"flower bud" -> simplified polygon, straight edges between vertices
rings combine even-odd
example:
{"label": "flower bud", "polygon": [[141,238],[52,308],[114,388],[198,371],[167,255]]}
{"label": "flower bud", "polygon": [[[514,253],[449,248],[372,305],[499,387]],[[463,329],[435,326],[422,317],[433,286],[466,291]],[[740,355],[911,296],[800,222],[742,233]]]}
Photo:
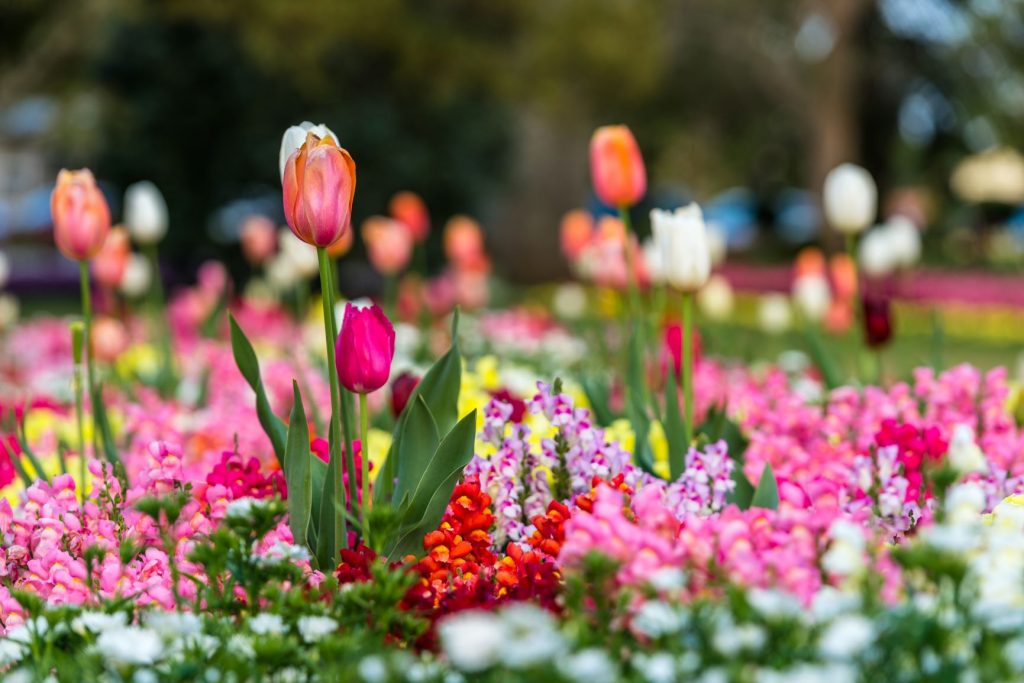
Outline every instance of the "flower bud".
{"label": "flower bud", "polygon": [[826,177],[823,194],[824,213],[829,224],[838,231],[845,234],[857,234],[867,229],[875,219],[877,208],[877,189],[874,181],[867,169],[847,163],[834,168]]}
{"label": "flower bud", "polygon": [[806,274],[795,279],[793,286],[793,298],[796,305],[804,317],[811,322],[818,323],[824,318],[829,309],[831,301],[831,294],[827,279],[820,274]]}
{"label": "flower bud", "polygon": [[734,294],[731,286],[727,279],[721,275],[713,275],[702,289],[697,293],[697,304],[702,314],[709,319],[720,321],[728,319],[731,315],[734,307]]}
{"label": "flower bud", "polygon": [[330,138],[336,146],[341,146],[338,137],[324,124],[315,125],[308,121],[303,121],[300,125],[289,127],[283,135],[279,155],[280,175],[283,181],[286,166],[289,158],[303,146],[308,133],[312,132],[316,137],[321,139]]}
{"label": "flower bud", "polygon": [[915,223],[907,218],[898,215],[892,217],[885,223],[884,228],[888,235],[889,247],[892,252],[896,267],[907,269],[913,267],[920,260],[922,247],[920,231]]}
{"label": "flower bud", "polygon": [[418,195],[410,191],[403,191],[394,195],[389,202],[389,213],[392,218],[400,222],[409,232],[415,243],[422,243],[427,239],[430,229],[430,218],[428,210],[422,198]]}
{"label": "flower bud", "polygon": [[407,371],[398,375],[391,383],[391,405],[393,416],[397,419],[401,414],[405,408],[414,390],[419,383],[421,378],[411,372]]}
{"label": "flower bud", "polygon": [[118,287],[124,275],[131,253],[131,248],[128,234],[122,227],[115,227],[109,233],[101,249],[95,256],[91,264],[93,275],[100,284],[110,289],[114,289]]}
{"label": "flower bud", "polygon": [[367,255],[371,263],[378,271],[386,276],[396,275],[407,266],[412,255],[413,245],[413,235],[400,223],[393,219],[381,216],[372,216],[364,221],[361,229],[362,237],[367,249]]}
{"label": "flower bud", "polygon": [[711,256],[708,245],[707,234],[701,210],[695,202],[671,212],[655,209],[650,212],[653,235],[661,253],[661,265],[666,281],[677,289],[690,292],[696,291],[708,281],[711,269]]}
{"label": "flower bud", "polygon": [[592,180],[595,192],[600,200],[608,206],[617,207],[626,207],[633,206],[641,200],[646,192],[646,172],[643,159],[636,141],[629,128],[623,125],[599,127],[593,134],[590,145],[590,161]]}
{"label": "flower bud", "polygon": [[896,253],[888,231],[882,228],[876,228],[868,233],[860,242],[858,253],[858,258],[861,268],[866,276],[874,278],[883,278],[891,274],[897,266]]}
{"label": "flower bud", "polygon": [[240,237],[241,248],[246,259],[250,264],[256,266],[264,264],[274,253],[277,245],[277,235],[275,223],[266,216],[257,214],[246,218],[241,228]]}
{"label": "flower bud", "polygon": [[388,382],[395,346],[395,331],[390,321],[376,304],[366,307],[357,307],[350,302],[346,306],[341,328],[336,344],[337,370],[341,384],[354,393],[367,394],[380,388]]}
{"label": "flower bud", "polygon": [[445,226],[443,238],[445,254],[447,258],[456,269],[480,269],[487,261],[483,233],[478,222],[466,216],[459,215],[451,218]]}
{"label": "flower bud", "polygon": [[152,281],[152,271],[150,261],[140,254],[130,254],[119,284],[120,291],[129,298],[140,298],[149,291]]}
{"label": "flower bud", "polygon": [[758,313],[758,321],[762,330],[770,334],[780,334],[789,329],[792,319],[790,304],[786,296],[778,293],[764,295],[759,302]]}
{"label": "flower bud", "polygon": [[319,247],[326,247],[337,241],[349,225],[356,183],[356,171],[355,164],[348,152],[338,146],[333,136],[321,137],[310,131],[301,147],[287,158],[282,179],[284,211],[287,222],[293,233],[304,242]]}
{"label": "flower bud", "polygon": [[893,332],[891,310],[889,299],[883,297],[865,296],[862,301],[865,342],[870,348],[875,349],[881,348],[891,340]]}
{"label": "flower bud", "polygon": [[575,209],[566,213],[562,219],[560,226],[560,245],[563,253],[570,263],[575,262],[579,257],[590,241],[594,230],[594,222],[589,212],[581,209]]}
{"label": "flower bud", "polygon": [[110,213],[106,200],[100,191],[91,172],[86,169],[71,171],[64,169],[59,172],[56,185],[51,196],[51,213],[54,225],[54,236],[57,247],[67,258],[78,261],[89,260],[100,250],[110,229]]}
{"label": "flower bud", "polygon": [[140,181],[126,188],[124,203],[124,222],[133,240],[138,244],[147,245],[158,243],[166,234],[168,226],[168,211],[165,199],[155,184],[149,181]]}

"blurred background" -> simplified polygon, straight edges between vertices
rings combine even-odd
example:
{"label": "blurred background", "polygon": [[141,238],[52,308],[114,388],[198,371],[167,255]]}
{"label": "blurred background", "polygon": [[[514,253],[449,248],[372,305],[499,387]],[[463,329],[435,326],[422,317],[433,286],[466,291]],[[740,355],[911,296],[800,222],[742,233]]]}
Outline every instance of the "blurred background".
{"label": "blurred background", "polygon": [[[254,211],[282,221],[277,150],[285,127],[306,120],[328,124],[359,165],[354,221],[386,211],[388,199],[398,190],[413,190],[427,200],[434,228],[429,245],[430,263],[441,266],[440,226],[454,213],[467,213],[482,222],[497,274],[516,284],[550,281],[569,273],[558,247],[558,220],[573,206],[593,206],[587,159],[589,136],[597,125],[622,122],[633,128],[647,162],[651,192],[636,214],[639,232],[647,231],[646,209],[697,199],[729,239],[730,261],[784,263],[804,244],[837,245],[822,225],[819,192],[827,170],[846,160],[868,167],[878,181],[882,214],[896,210],[914,215],[925,226],[924,261],[926,267],[1014,271],[1024,255],[1024,161],[1017,150],[1024,140],[1024,1],[1004,0],[402,0],[290,2],[274,0],[4,0],[0,5],[0,247],[13,256],[15,290],[74,282],[75,267],[52,250],[48,197],[59,168],[91,167],[119,218],[124,187],[143,178],[156,182],[168,201],[172,228],[160,251],[172,276],[189,277],[201,261],[215,256],[240,270],[239,227]],[[358,273],[362,246],[351,257]]]}

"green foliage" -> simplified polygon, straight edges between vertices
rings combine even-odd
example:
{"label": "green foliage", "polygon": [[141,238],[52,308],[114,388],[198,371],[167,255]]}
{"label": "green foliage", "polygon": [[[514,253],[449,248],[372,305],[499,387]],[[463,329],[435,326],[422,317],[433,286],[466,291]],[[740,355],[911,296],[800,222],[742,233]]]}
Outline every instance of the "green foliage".
{"label": "green foliage", "polygon": [[757,487],[753,493],[750,503],[750,507],[757,507],[771,509],[777,509],[780,503],[777,482],[772,469],[771,464],[766,462],[764,467]]}
{"label": "green foliage", "polygon": [[313,511],[313,482],[311,460],[316,459],[310,450],[310,441],[306,416],[297,382],[293,381],[293,406],[288,426],[285,460],[285,475],[288,486],[288,503],[289,523],[295,544],[307,545],[307,531]]}
{"label": "green foliage", "polygon": [[685,468],[685,457],[690,445],[686,441],[686,431],[680,411],[675,373],[670,368],[665,393],[665,414],[662,423],[664,428],[668,450],[668,456],[670,472],[670,480],[674,481],[681,476]]}
{"label": "green foliage", "polygon": [[284,468],[287,431],[285,425],[272,411],[262,381],[257,357],[251,344],[233,316],[229,315],[231,346],[236,364],[246,381],[256,394],[256,409],[260,424],[270,440],[279,464]]}

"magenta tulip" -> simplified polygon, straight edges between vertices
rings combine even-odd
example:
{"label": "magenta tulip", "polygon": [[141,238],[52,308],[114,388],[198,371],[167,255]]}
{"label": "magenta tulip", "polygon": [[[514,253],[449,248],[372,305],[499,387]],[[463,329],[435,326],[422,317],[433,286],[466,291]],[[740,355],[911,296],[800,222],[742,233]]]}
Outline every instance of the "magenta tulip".
{"label": "magenta tulip", "polygon": [[384,386],[388,381],[395,348],[395,333],[391,322],[378,306],[360,307],[348,302],[336,345],[337,370],[340,383],[351,392],[365,395]]}

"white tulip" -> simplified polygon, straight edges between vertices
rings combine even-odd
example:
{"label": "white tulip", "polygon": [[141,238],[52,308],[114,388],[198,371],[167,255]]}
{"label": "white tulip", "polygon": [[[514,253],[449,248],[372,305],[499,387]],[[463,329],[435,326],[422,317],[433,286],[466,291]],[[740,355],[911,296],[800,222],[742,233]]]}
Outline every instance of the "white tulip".
{"label": "white tulip", "polygon": [[903,268],[911,268],[920,260],[922,247],[920,231],[915,223],[906,217],[897,215],[889,219],[884,226],[887,233],[896,266]]}
{"label": "white tulip", "polygon": [[758,319],[761,329],[770,334],[780,334],[791,327],[792,315],[789,300],[784,294],[774,293],[762,297],[759,304]]}
{"label": "white tulip", "polygon": [[662,265],[666,281],[674,287],[684,291],[692,292],[696,291],[707,282],[711,271],[711,258],[706,229],[700,207],[695,202],[671,212],[656,209],[651,211],[652,233],[661,253]]}
{"label": "white tulip", "polygon": [[122,293],[130,298],[140,298],[150,290],[153,274],[149,260],[140,254],[135,253],[129,257],[119,287]]}
{"label": "white tulip", "polygon": [[867,229],[874,220],[877,208],[877,187],[870,173],[862,167],[847,163],[834,168],[826,177],[823,194],[824,213],[829,224],[838,231],[845,234],[857,234]]}
{"label": "white tulip", "polygon": [[283,136],[279,156],[280,175],[283,180],[286,163],[290,156],[304,144],[308,132],[312,132],[321,139],[329,137],[340,146],[337,136],[324,124],[315,125],[308,121],[303,121],[300,125],[288,127]]}
{"label": "white tulip", "polygon": [[896,247],[893,243],[890,232],[883,227],[879,227],[868,233],[860,242],[858,254],[858,260],[865,275],[875,278],[883,278],[892,273],[898,265]]}
{"label": "white tulip", "polygon": [[661,284],[665,283],[665,275],[662,254],[657,243],[652,238],[648,238],[642,245],[642,256],[649,276],[652,283]]}
{"label": "white tulip", "polygon": [[3,293],[0,297],[0,331],[10,330],[17,321],[19,316],[19,307],[18,300],[12,295]]}
{"label": "white tulip", "polygon": [[266,267],[266,276],[268,283],[273,290],[279,294],[283,294],[293,289],[298,282],[299,278],[294,266],[290,259],[281,252],[270,260]]}
{"label": "white tulip", "polygon": [[285,261],[291,264],[297,276],[304,279],[312,278],[319,273],[319,262],[316,248],[300,240],[288,228],[284,228],[279,231],[279,250]]}
{"label": "white tulip", "polygon": [[805,318],[809,321],[817,323],[823,319],[827,312],[831,301],[831,293],[827,279],[823,275],[810,274],[801,276],[794,281],[792,294],[795,304]]}
{"label": "white tulip", "polygon": [[166,234],[168,227],[168,209],[164,198],[157,186],[149,181],[140,181],[128,187],[125,193],[124,204],[124,222],[133,240],[140,244],[147,245],[158,243]]}
{"label": "white tulip", "polygon": [[587,303],[587,297],[586,290],[580,285],[576,283],[566,283],[559,286],[555,291],[552,302],[552,306],[556,314],[563,319],[572,320],[578,320],[586,313]]}
{"label": "white tulip", "polygon": [[726,320],[731,316],[734,306],[734,295],[732,287],[726,278],[720,275],[713,275],[697,295],[697,304],[702,314],[710,320]]}
{"label": "white tulip", "polygon": [[10,273],[10,263],[8,257],[2,252],[0,252],[0,289],[3,289],[6,285],[8,281]]}

